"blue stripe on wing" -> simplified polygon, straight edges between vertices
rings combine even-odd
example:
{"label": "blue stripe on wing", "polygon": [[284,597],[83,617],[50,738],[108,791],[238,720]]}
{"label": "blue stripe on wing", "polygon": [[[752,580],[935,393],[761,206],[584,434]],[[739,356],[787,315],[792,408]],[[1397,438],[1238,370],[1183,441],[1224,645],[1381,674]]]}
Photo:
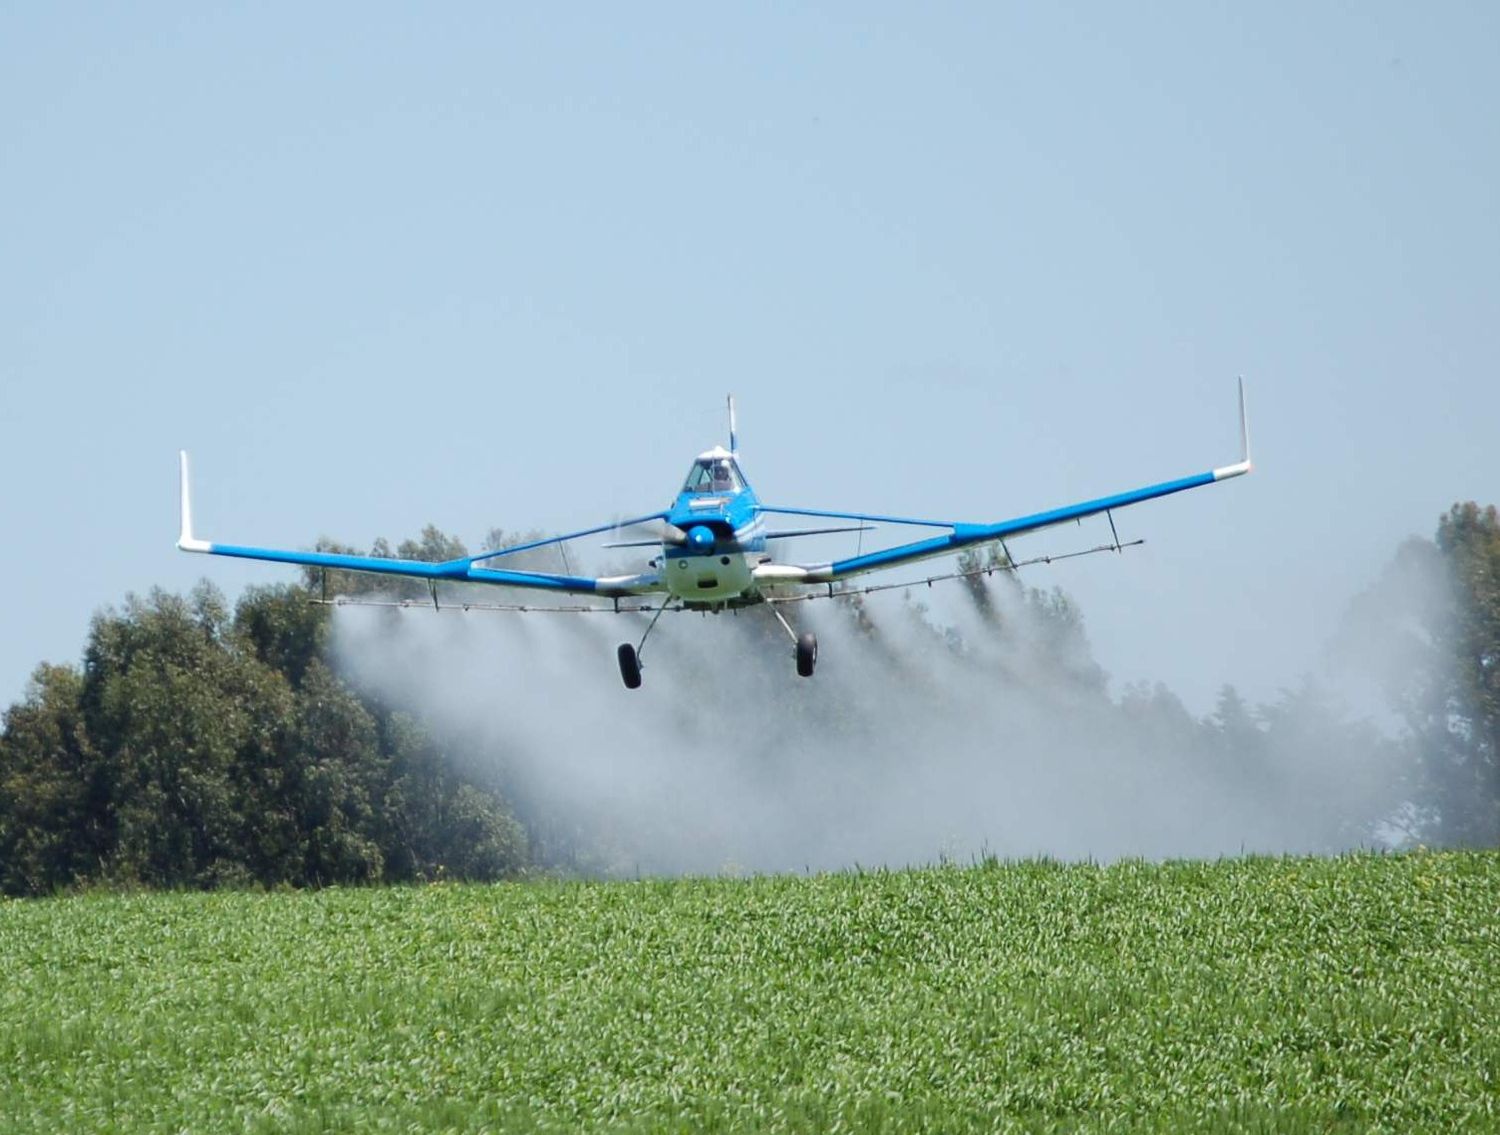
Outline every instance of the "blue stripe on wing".
{"label": "blue stripe on wing", "polygon": [[594,594],[599,592],[597,579],[543,573],[499,570],[475,567],[469,558],[438,563],[322,552],[306,552],[209,543],[207,550],[210,554],[305,566],[439,580],[496,584],[556,591]]}
{"label": "blue stripe on wing", "polygon": [[197,540],[192,534],[187,485],[187,460],[185,452],[182,456],[183,528],[178,546],[190,551],[293,565],[456,582],[470,582],[582,594],[611,595],[629,593],[633,588],[620,586],[619,580],[611,580],[609,586],[601,587],[597,578],[528,571],[516,571],[479,566],[482,562],[587,536],[666,518],[667,512],[660,512],[443,562],[433,562],[314,551],[297,551],[215,543]]}

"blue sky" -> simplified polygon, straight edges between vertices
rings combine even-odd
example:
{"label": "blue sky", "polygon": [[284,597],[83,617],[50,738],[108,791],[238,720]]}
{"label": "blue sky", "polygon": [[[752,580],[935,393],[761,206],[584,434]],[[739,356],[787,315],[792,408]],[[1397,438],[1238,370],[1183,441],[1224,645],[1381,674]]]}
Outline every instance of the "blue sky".
{"label": "blue sky", "polygon": [[[785,504],[993,520],[1209,468],[1235,460],[1234,375],[1247,376],[1258,467],[1253,477],[1121,513],[1122,536],[1147,538],[1144,549],[1037,571],[1030,581],[1070,591],[1115,682],[1160,678],[1202,712],[1224,681],[1264,700],[1311,668],[1344,606],[1408,534],[1426,534],[1455,499],[1500,499],[1500,78],[1500,9],[1490,4],[1111,5],[576,6],[8,6],[0,17],[0,474],[4,482],[0,700],[17,698],[37,661],[77,661],[92,613],[135,589],[287,580],[291,571],[177,554],[175,450],[193,451],[200,534],[227,541],[306,545],[323,533],[360,545],[436,524],[473,542],[491,527],[562,530],[665,505],[693,453],[721,439],[723,393],[738,394],[745,468],[763,496]],[[1033,537],[1018,553],[1094,543],[1088,533]]]}

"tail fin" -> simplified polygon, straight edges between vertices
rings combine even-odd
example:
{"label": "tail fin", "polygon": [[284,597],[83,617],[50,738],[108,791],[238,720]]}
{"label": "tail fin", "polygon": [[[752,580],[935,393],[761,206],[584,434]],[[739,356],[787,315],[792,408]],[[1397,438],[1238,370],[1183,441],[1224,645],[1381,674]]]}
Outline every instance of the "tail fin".
{"label": "tail fin", "polygon": [[738,454],[735,407],[734,396],[729,393],[728,398],[729,434],[729,449],[732,454]]}

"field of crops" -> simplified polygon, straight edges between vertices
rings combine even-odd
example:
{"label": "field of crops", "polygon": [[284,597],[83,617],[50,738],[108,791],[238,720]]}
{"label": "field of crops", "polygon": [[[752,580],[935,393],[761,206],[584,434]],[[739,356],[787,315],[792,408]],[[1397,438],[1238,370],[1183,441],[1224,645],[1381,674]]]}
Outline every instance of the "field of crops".
{"label": "field of crops", "polygon": [[0,906],[0,1131],[630,1130],[1058,1130],[1500,1130],[1500,854],[1486,853],[1098,866],[1030,863],[808,877],[408,888],[265,894],[97,895]]}

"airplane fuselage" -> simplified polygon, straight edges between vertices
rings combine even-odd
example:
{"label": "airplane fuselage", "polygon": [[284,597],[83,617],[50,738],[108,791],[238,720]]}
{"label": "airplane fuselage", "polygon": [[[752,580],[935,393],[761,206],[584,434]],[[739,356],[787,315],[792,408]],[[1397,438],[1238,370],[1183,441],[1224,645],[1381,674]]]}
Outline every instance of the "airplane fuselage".
{"label": "airplane fuselage", "polygon": [[[671,530],[682,535],[662,545],[660,567],[662,578],[671,595],[692,607],[715,608],[758,601],[753,569],[767,558],[765,527],[756,495],[735,465],[729,481],[699,489],[687,487],[677,497],[666,518]],[[698,461],[734,461],[730,455],[718,450],[702,456]]]}

